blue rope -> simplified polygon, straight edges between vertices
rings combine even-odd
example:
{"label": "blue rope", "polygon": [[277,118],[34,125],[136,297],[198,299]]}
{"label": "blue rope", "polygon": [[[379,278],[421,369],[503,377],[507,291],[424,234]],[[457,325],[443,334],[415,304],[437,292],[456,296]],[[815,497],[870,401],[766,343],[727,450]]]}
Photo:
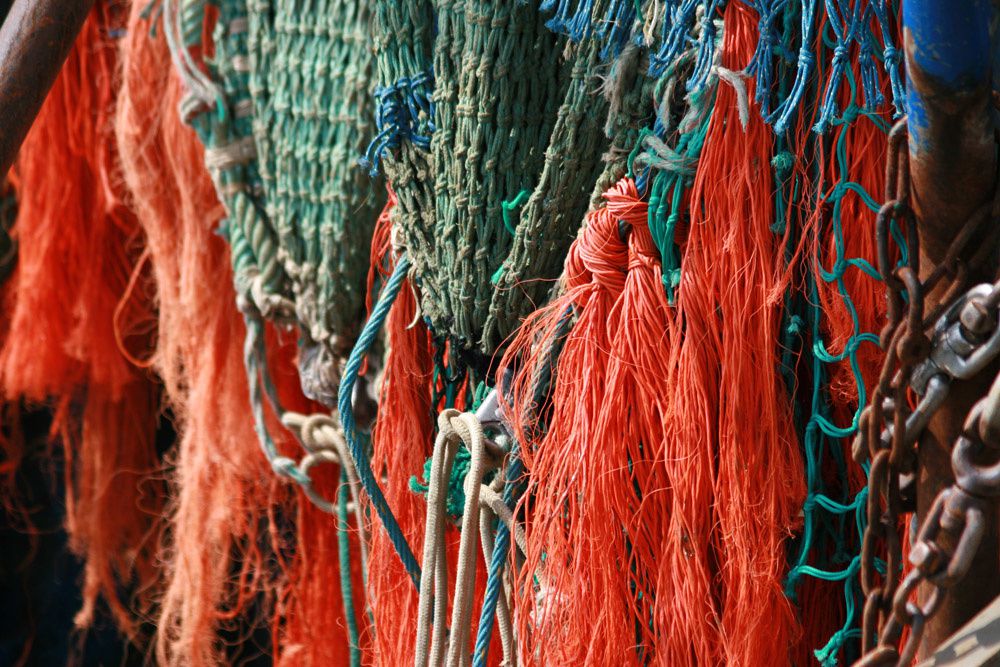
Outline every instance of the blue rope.
{"label": "blue rope", "polygon": [[[610,3],[607,12],[597,31],[598,37],[604,42],[600,53],[601,59],[606,59],[620,55],[628,41],[629,36],[635,31],[636,13],[636,6],[633,0],[616,0]],[[590,4],[590,0],[586,0],[586,4]]]}
{"label": "blue rope", "polygon": [[701,0],[674,0],[666,3],[661,31],[661,41],[658,51],[650,54],[648,71],[650,76],[657,78],[675,61],[686,47],[691,27],[695,21],[697,7],[701,4]]}
{"label": "blue rope", "polygon": [[831,74],[827,85],[818,120],[812,129],[821,135],[830,128],[835,111],[836,101],[849,59],[849,46],[855,39],[860,26],[859,15],[860,3],[853,3],[853,6],[845,6],[844,0],[825,0],[826,11],[828,19],[827,24],[834,33],[836,39],[833,54]]}
{"label": "blue rope", "polygon": [[359,479],[414,585],[419,588],[420,568],[394,514],[389,506],[373,472],[363,441],[358,432],[353,413],[352,397],[362,363],[373,345],[402,286],[411,265],[407,257],[402,255],[384,288],[348,359],[339,390],[338,407],[346,441],[358,473]]}
{"label": "blue rope", "polygon": [[892,40],[892,30],[889,21],[887,0],[871,0],[870,5],[878,22],[884,47],[882,52],[884,67],[890,79],[894,110],[895,108],[894,118],[898,118],[905,114],[905,91],[900,75],[901,53]]}
{"label": "blue rope", "polygon": [[[473,657],[473,667],[485,667],[491,641],[496,610],[502,589],[502,576],[511,544],[510,529],[501,521],[497,529],[494,550],[489,567],[485,595],[479,623]],[[524,468],[518,452],[518,442],[513,440],[503,497],[504,503],[510,508],[517,502],[520,489],[520,483]]]}
{"label": "blue rope", "polygon": [[717,32],[715,18],[722,0],[708,0],[705,8],[700,32],[697,45],[697,58],[694,70],[686,84],[686,90],[690,92],[702,89],[707,82],[714,62]]}
{"label": "blue rope", "polygon": [[770,112],[770,96],[773,83],[773,61],[774,53],[779,42],[775,29],[775,20],[784,14],[788,0],[753,0],[750,4],[758,13],[758,27],[759,37],[754,54],[747,68],[748,73],[755,75],[755,101],[759,104],[761,114],[765,116]]}
{"label": "blue rope", "polygon": [[801,43],[798,55],[796,76],[791,90],[788,96],[771,115],[767,117],[768,122],[774,122],[774,129],[777,134],[783,134],[788,128],[793,115],[799,106],[806,91],[815,61],[815,55],[812,50],[814,35],[816,0],[801,0]]}
{"label": "blue rope", "polygon": [[886,102],[880,89],[878,71],[878,66],[875,56],[875,37],[867,27],[871,24],[874,13],[873,5],[869,3],[865,7],[865,11],[860,23],[861,28],[856,32],[856,38],[859,45],[859,61],[864,99],[863,107],[867,110],[874,110]]}

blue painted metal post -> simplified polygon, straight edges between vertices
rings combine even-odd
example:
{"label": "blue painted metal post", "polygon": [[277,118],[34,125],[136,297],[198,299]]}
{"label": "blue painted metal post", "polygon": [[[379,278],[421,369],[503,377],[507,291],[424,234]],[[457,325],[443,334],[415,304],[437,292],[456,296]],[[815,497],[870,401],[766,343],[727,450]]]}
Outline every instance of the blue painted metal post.
{"label": "blue painted metal post", "polygon": [[[969,217],[993,195],[997,169],[993,122],[991,118],[991,50],[989,28],[992,13],[991,0],[903,0],[903,22],[906,59],[910,168],[913,204],[919,223],[922,279],[932,270]],[[974,401],[987,391],[989,378],[982,377],[954,384],[948,400],[930,424],[918,447],[917,515],[920,522],[940,489],[952,483],[950,450]],[[926,628],[919,654],[925,657],[1000,593],[1000,542],[996,511],[989,519],[981,548],[967,577],[952,590]],[[972,277],[976,281],[994,280],[995,266],[990,266],[986,275]],[[930,310],[941,294],[929,294],[925,303]],[[989,230],[983,242],[996,242],[996,230]]]}
{"label": "blue painted metal post", "polygon": [[990,0],[903,0],[904,45],[906,50],[907,108],[909,123],[911,169],[916,210],[923,226],[922,242],[926,240],[929,260],[944,250],[964,222],[992,194],[996,168],[993,128],[989,112],[991,97],[990,85],[991,55],[989,27],[992,11]]}

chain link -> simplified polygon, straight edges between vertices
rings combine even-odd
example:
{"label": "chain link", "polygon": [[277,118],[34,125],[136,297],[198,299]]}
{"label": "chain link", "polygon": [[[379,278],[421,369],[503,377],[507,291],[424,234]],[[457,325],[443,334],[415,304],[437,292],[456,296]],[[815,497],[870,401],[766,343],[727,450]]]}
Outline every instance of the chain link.
{"label": "chain link", "polygon": [[[983,536],[986,512],[991,499],[1000,496],[1000,464],[982,465],[976,463],[984,449],[1000,450],[1000,379],[970,413],[951,457],[956,482],[938,494],[909,551],[910,572],[902,579],[901,515],[915,510],[916,445],[923,430],[947,398],[953,380],[971,378],[986,368],[1000,353],[998,314],[1000,283],[968,287],[970,270],[985,261],[992,245],[984,243],[965,262],[962,257],[985,222],[997,219],[997,200],[979,209],[962,229],[941,260],[924,281],[920,280],[920,250],[914,213],[911,207],[905,118],[890,133],[886,172],[886,203],[880,208],[876,224],[879,271],[887,286],[888,320],[879,337],[886,357],[869,405],[864,409],[852,452],[858,464],[869,463],[867,524],[862,543],[861,585],[865,598],[862,627],[862,665],[909,665],[916,655],[927,620],[935,614],[948,591],[967,574]],[[935,308],[927,312],[924,297],[942,287],[944,291]],[[931,592],[922,603],[912,601],[921,582],[931,584]],[[910,408],[910,391],[919,400]],[[884,569],[878,567],[878,555],[883,554]],[[909,627],[909,635],[902,644],[903,629]]]}

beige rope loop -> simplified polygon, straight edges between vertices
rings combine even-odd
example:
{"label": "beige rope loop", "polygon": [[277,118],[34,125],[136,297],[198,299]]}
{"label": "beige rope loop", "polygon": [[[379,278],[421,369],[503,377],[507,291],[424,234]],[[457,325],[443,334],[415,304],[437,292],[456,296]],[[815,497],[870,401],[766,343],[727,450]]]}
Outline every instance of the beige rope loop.
{"label": "beige rope loop", "polygon": [[451,638],[448,649],[447,667],[464,667],[469,661],[469,638],[472,615],[472,594],[475,587],[476,569],[476,544],[479,540],[479,493],[483,484],[483,477],[486,473],[486,445],[482,427],[473,414],[465,413],[451,420],[451,425],[468,448],[472,456],[469,465],[469,471],[465,478],[465,509],[462,513],[462,535],[458,548],[458,571],[455,577],[455,600],[452,605],[451,622]]}
{"label": "beige rope loop", "polygon": [[[318,463],[325,462],[334,462],[328,459],[331,454],[335,457],[337,462],[346,472],[351,499],[348,509],[354,514],[359,533],[359,540],[362,570],[367,580],[369,534],[360,497],[360,483],[354,463],[348,451],[346,442],[339,424],[332,415],[320,413],[309,415],[292,412],[286,412],[281,415],[281,423],[294,433],[308,454],[300,465],[300,470],[306,472]],[[336,509],[333,503],[322,498],[311,486],[305,490],[308,497],[322,509],[330,513],[335,513]],[[307,467],[303,468],[310,457],[315,457]]]}
{"label": "beige rope loop", "polygon": [[431,664],[436,667],[441,664],[447,638],[446,629],[447,601],[447,565],[444,545],[447,480],[451,470],[460,439],[456,437],[450,419],[460,414],[455,410],[445,410],[438,417],[439,430],[435,441],[428,478],[427,509],[422,564],[423,575],[420,582],[414,667],[427,667],[429,648]]}
{"label": "beige rope loop", "polygon": [[[300,472],[308,477],[311,469],[317,465],[325,463],[342,465],[339,455],[335,450],[321,449],[309,453],[303,458],[298,467]],[[317,491],[311,481],[300,485],[304,492],[314,505],[326,513],[335,514],[337,510],[336,502],[328,500]]]}
{"label": "beige rope loop", "polygon": [[[447,651],[446,665],[461,667],[470,662],[469,641],[476,562],[476,543],[479,539],[480,507],[480,489],[487,470],[498,466],[502,459],[496,455],[499,448],[485,438],[482,427],[474,414],[445,409],[438,417],[438,434],[435,443],[428,482],[427,513],[422,568],[425,573],[435,573],[421,579],[415,661],[416,667],[426,667],[429,658],[432,665],[440,665]],[[446,521],[446,489],[458,448],[463,442],[471,453],[470,469],[464,482],[466,504],[462,519],[455,596],[452,612],[450,640],[447,629],[447,566],[444,540]]]}
{"label": "beige rope loop", "polygon": [[513,513],[496,490],[489,486],[483,485],[480,492],[480,505],[484,510],[488,510],[498,519],[503,522],[510,531],[515,543],[520,551],[525,554],[527,549],[526,540],[526,534],[523,526],[517,523],[514,519]]}

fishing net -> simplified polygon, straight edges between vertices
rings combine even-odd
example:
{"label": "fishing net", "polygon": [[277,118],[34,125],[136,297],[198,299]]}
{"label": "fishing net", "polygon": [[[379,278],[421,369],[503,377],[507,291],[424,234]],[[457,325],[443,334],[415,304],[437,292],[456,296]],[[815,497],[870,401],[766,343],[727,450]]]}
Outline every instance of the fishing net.
{"label": "fishing net", "polygon": [[[0,240],[0,258],[19,257],[10,284],[12,331],[42,317],[60,341],[28,352],[25,338],[8,337],[1,358],[6,398],[54,396],[85,415],[64,432],[84,441],[88,489],[104,480],[95,464],[108,451],[119,468],[148,469],[158,463],[147,445],[157,403],[147,368],[159,374],[181,438],[169,459],[170,530],[160,570],[138,559],[138,577],[156,591],[140,611],[159,616],[158,658],[168,664],[230,659],[221,636],[265,627],[271,656],[289,664],[500,664],[839,664],[857,657],[860,547],[867,471],[851,462],[848,448],[881,356],[874,333],[884,314],[872,232],[887,127],[903,110],[897,3],[886,0],[562,0],[494,3],[484,0],[167,0],[132,9],[121,49],[123,79],[68,80],[49,103],[66,106],[77,89],[115,120],[114,141],[97,130],[109,122],[79,115],[87,150],[48,116],[18,172],[18,224]],[[90,561],[87,600],[110,597],[126,565],[106,553],[151,525],[123,515],[120,521],[74,528]],[[45,161],[79,162],[98,196],[66,190],[64,232],[46,198]],[[103,50],[75,54],[114,70],[108,34],[90,30]],[[33,304],[64,301],[86,285],[86,306],[42,308]],[[121,424],[129,409],[139,411],[134,434]],[[368,393],[377,395],[377,415],[365,414]],[[125,628],[131,614],[120,604],[115,615]],[[126,387],[146,391],[128,403]]]}

